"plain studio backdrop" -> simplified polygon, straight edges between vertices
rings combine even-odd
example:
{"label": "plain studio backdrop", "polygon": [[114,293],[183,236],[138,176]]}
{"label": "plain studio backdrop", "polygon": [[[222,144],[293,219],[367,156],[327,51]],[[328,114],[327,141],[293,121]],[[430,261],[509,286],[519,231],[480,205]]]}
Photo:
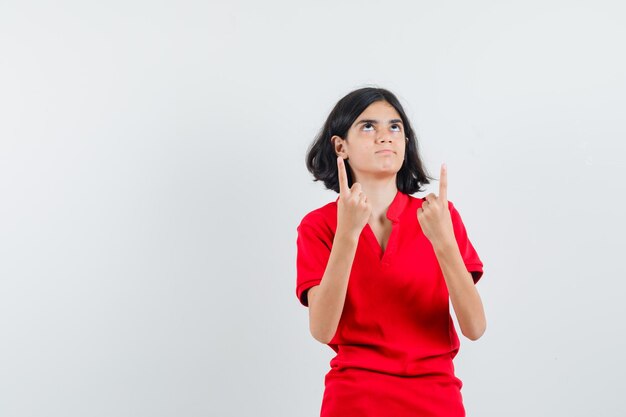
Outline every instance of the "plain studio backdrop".
{"label": "plain studio backdrop", "polygon": [[1,417],[69,416],[304,416],[319,416],[324,376],[334,353],[309,335],[307,311],[295,296],[296,228],[304,214],[338,197],[313,180],[303,164],[306,151],[335,102],[353,89],[374,84],[397,93],[416,129],[429,172],[438,177],[441,162],[449,166],[449,198],[457,206],[486,269],[478,286],[487,312],[488,330],[476,343],[461,337],[461,350],[455,361],[468,416],[626,416],[623,390],[625,338],[624,203],[626,112],[625,6],[620,1],[335,2],[241,1],[198,1],[39,2],[5,1],[0,3],[0,409]]}

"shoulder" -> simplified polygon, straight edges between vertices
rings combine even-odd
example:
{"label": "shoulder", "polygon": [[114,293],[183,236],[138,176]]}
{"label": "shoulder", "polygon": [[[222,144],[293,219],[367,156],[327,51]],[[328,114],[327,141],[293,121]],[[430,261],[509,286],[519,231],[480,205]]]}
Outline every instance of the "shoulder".
{"label": "shoulder", "polygon": [[337,216],[337,204],[335,200],[304,215],[298,227],[298,229],[304,226],[312,227],[317,229],[321,228],[324,229],[328,228],[333,230],[336,228]]}

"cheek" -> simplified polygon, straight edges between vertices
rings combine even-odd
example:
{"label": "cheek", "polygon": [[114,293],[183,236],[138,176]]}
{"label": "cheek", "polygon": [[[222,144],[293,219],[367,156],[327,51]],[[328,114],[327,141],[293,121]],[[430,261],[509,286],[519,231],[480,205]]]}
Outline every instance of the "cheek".
{"label": "cheek", "polygon": [[367,142],[370,142],[365,140],[360,144],[359,144],[357,152],[361,153],[366,154],[373,151],[374,147],[373,144]]}

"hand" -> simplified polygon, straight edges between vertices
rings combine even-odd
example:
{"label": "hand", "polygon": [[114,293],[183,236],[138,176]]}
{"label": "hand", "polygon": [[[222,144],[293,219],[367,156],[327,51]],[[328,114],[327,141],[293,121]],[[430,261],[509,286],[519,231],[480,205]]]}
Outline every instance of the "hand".
{"label": "hand", "polygon": [[426,196],[421,208],[417,209],[417,218],[422,230],[433,246],[443,245],[454,241],[454,231],[448,206],[447,195],[447,169],[445,164],[442,164],[439,185],[439,197],[432,193]]}
{"label": "hand", "polygon": [[338,157],[337,162],[340,193],[340,197],[338,201],[337,220],[337,229],[358,238],[366,224],[371,214],[372,208],[365,195],[362,190],[361,184],[355,182],[351,188],[348,187],[347,175],[344,161],[342,157]]}

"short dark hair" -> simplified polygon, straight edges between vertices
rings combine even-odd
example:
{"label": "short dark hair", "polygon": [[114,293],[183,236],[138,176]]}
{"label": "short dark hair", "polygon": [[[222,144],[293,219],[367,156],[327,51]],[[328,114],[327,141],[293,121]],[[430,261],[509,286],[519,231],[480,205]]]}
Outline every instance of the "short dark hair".
{"label": "short dark hair", "polygon": [[[406,194],[411,194],[422,191],[422,186],[429,183],[432,178],[427,174],[418,152],[417,137],[399,101],[394,94],[384,88],[364,87],[351,92],[339,100],[329,115],[322,128],[308,149],[305,160],[307,168],[314,176],[314,181],[323,181],[326,188],[340,193],[337,168],[337,157],[331,139],[334,135],[345,137],[348,131],[358,116],[371,104],[378,101],[385,101],[395,108],[402,120],[406,137],[408,138],[403,165],[397,174],[396,183],[398,190]],[[352,173],[349,167],[349,160],[345,160],[347,168],[348,185],[351,187],[353,183]]]}

